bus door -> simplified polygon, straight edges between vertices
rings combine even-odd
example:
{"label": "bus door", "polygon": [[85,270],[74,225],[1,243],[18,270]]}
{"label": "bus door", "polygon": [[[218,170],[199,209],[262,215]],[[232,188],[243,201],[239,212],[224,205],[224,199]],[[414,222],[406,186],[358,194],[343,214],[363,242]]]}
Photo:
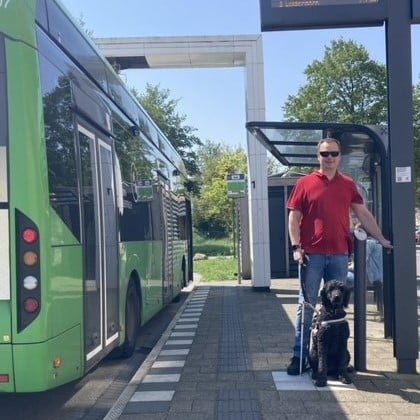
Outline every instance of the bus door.
{"label": "bus door", "polygon": [[113,155],[111,145],[100,138],[92,132],[79,125],[78,129],[81,161],[81,182],[83,207],[83,230],[82,237],[84,256],[85,325],[85,348],[87,364],[106,347],[118,339],[118,253],[116,223],[116,197],[113,164]]}

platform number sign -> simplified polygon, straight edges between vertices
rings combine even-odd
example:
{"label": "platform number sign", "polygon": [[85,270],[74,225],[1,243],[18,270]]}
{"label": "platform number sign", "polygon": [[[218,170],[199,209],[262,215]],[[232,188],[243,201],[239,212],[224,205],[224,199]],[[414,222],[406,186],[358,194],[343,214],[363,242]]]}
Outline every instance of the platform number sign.
{"label": "platform number sign", "polygon": [[227,176],[227,189],[228,197],[232,198],[236,198],[243,197],[246,195],[246,186],[245,175],[243,174],[231,174]]}

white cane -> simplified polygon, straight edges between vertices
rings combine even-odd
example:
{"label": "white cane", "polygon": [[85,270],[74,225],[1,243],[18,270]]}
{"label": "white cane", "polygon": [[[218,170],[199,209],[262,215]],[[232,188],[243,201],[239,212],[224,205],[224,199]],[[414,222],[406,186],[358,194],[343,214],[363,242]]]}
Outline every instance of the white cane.
{"label": "white cane", "polygon": [[303,340],[304,322],[304,303],[302,300],[301,307],[302,312],[301,319],[301,331],[300,350],[300,371],[299,369],[300,375],[302,375],[303,367]]}
{"label": "white cane", "polygon": [[301,376],[302,375],[303,367],[303,347],[304,325],[305,303],[305,298],[303,290],[303,281],[304,281],[302,272],[303,264],[299,264],[299,275],[302,293],[301,310],[301,317],[300,336],[301,334],[300,341],[300,366],[299,371]]}
{"label": "white cane", "polygon": [[305,259],[299,266],[299,274],[301,290],[302,294],[301,311],[301,328],[300,335],[301,333],[300,342],[300,375],[302,375],[303,369],[303,350],[304,328],[305,308],[305,304],[307,300],[305,289],[306,264]]}

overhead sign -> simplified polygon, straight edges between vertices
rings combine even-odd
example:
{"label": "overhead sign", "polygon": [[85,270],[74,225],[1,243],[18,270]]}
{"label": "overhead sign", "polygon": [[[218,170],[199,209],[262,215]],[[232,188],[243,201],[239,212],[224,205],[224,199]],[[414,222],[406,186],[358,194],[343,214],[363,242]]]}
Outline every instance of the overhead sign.
{"label": "overhead sign", "polygon": [[379,26],[383,24],[387,15],[386,0],[260,0],[261,24],[261,30],[266,31],[298,29],[332,28],[339,27],[374,26]]}
{"label": "overhead sign", "polygon": [[380,0],[271,0],[272,5],[276,5],[278,7],[291,7],[314,6],[323,6],[338,5],[361,4],[365,4],[378,3]]}
{"label": "overhead sign", "polygon": [[231,174],[227,176],[227,189],[228,197],[233,198],[235,198],[244,197],[246,193],[246,188],[245,175],[243,174]]}
{"label": "overhead sign", "polygon": [[412,0],[412,22],[415,23],[420,23],[420,0]]}

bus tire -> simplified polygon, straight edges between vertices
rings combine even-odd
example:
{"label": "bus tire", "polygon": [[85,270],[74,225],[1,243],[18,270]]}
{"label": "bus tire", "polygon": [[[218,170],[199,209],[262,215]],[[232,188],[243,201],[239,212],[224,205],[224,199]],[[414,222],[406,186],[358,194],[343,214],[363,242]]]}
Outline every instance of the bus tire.
{"label": "bus tire", "polygon": [[182,287],[187,287],[188,285],[188,281],[187,276],[188,278],[187,271],[187,266],[185,257],[183,257],[182,264]]}
{"label": "bus tire", "polygon": [[128,358],[132,356],[135,350],[140,324],[140,310],[139,295],[137,289],[133,280],[130,280],[127,291],[126,299],[125,322],[125,338],[124,343],[112,352],[112,358]]}

